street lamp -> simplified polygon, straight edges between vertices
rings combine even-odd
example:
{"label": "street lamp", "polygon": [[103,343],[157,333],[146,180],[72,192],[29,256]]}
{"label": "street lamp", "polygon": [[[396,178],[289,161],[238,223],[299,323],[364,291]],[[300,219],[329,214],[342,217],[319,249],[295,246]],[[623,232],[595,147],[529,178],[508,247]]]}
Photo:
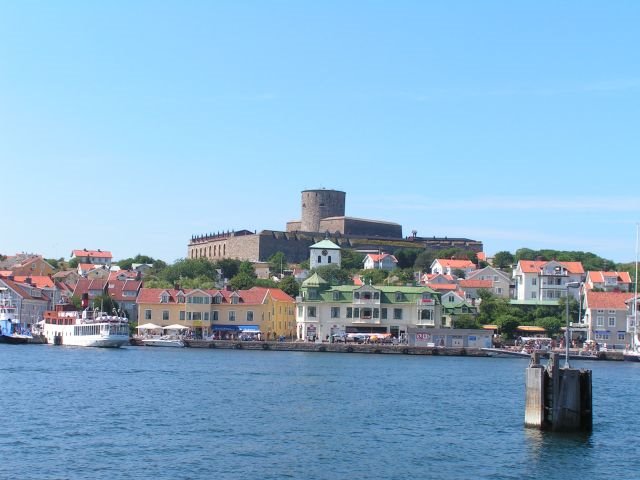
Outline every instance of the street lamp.
{"label": "street lamp", "polygon": [[565,285],[567,293],[566,296],[566,321],[565,344],[565,363],[564,368],[570,368],[569,357],[570,332],[569,309],[569,288],[580,287],[581,282],[573,281],[575,282],[567,282]]}

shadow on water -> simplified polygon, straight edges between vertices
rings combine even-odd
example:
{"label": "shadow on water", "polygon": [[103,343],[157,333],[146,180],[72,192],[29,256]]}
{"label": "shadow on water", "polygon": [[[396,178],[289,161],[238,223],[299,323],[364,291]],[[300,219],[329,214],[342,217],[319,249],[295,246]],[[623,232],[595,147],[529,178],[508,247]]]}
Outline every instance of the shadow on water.
{"label": "shadow on water", "polygon": [[526,463],[530,474],[543,474],[548,477],[555,478],[562,472],[571,475],[576,475],[576,459],[579,458],[579,467],[581,472],[589,472],[595,460],[593,457],[594,445],[592,432],[557,432],[543,431],[536,429],[524,428],[526,451]]}

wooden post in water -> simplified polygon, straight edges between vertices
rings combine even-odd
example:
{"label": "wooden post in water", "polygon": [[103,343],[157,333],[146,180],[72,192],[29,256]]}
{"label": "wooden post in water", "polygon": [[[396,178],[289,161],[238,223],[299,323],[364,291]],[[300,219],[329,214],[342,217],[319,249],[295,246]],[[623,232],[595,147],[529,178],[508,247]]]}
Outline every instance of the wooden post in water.
{"label": "wooden post in water", "polygon": [[566,368],[560,369],[558,363],[558,353],[552,353],[546,368],[539,364],[539,355],[533,352],[531,362],[526,372],[526,378],[525,427],[556,431],[590,431],[592,427],[592,394],[591,371]]}

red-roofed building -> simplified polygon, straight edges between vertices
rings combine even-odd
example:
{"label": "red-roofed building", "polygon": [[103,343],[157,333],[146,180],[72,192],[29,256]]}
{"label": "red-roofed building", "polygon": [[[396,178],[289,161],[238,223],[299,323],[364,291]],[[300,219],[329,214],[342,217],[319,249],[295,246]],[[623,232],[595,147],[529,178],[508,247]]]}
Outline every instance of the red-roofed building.
{"label": "red-roofed building", "polygon": [[447,259],[435,259],[430,266],[431,273],[436,274],[442,274],[453,275],[455,270],[460,270],[464,272],[465,276],[476,269],[476,265],[469,260]]}
{"label": "red-roofed building", "polygon": [[632,290],[631,286],[632,284],[631,277],[628,272],[589,271],[588,270],[584,288],[589,289],[595,289],[607,291],[611,291],[628,292]]}
{"label": "red-roofed building", "polygon": [[139,291],[142,285],[142,281],[129,279],[121,280],[117,278],[107,280],[107,293],[112,299],[118,303],[119,309],[124,311],[129,319],[134,322],[138,319],[137,314],[138,314],[136,302]]}
{"label": "red-roofed building", "polygon": [[290,336],[294,335],[295,323],[295,300],[278,289],[272,289],[256,287],[248,290],[232,291],[228,290],[176,289],[141,288],[137,300],[139,324],[152,323],[163,326],[177,323],[190,328],[199,336],[208,336],[213,333],[218,337],[230,336],[235,337],[243,333],[254,334],[260,332],[263,338],[282,335]]}
{"label": "red-roofed building", "polygon": [[364,265],[364,269],[379,269],[383,270],[390,271],[396,268],[398,262],[395,256],[385,253],[380,254],[367,254],[363,261]]}
{"label": "red-roofed building", "polygon": [[20,323],[29,327],[41,320],[44,316],[44,312],[50,309],[50,298],[47,292],[33,285],[17,282],[10,277],[2,277],[0,280],[0,288],[6,288],[13,304],[16,308],[16,316]]}
{"label": "red-roofed building", "polygon": [[13,256],[7,256],[4,260],[0,261],[0,270],[7,272],[11,275],[18,276],[41,276],[53,274],[54,269],[49,263],[45,261],[41,255],[25,254],[17,254]]}
{"label": "red-roofed building", "polygon": [[487,267],[474,271],[467,275],[466,280],[470,281],[473,280],[480,280],[484,281],[489,280],[492,284],[490,290],[497,296],[504,298],[511,298],[512,282],[511,277],[502,271],[491,266],[487,266]]}
{"label": "red-roofed building", "polygon": [[571,291],[571,295],[578,299],[580,288],[568,288],[567,284],[576,282],[581,284],[585,279],[585,273],[581,262],[538,261],[528,260],[520,260],[514,270],[513,275],[515,283],[516,303],[539,304],[557,304],[559,299],[567,295],[567,291]]}
{"label": "red-roofed building", "polygon": [[107,251],[97,250],[77,249],[79,250],[73,250],[71,254],[71,259],[77,259],[78,263],[86,263],[98,265],[103,265],[110,266],[113,258],[111,252]]}
{"label": "red-roofed building", "polygon": [[602,345],[606,343],[609,348],[624,349],[632,340],[632,310],[634,294],[627,292],[598,292],[591,290],[587,290],[584,299],[584,315],[582,321],[586,326],[586,340],[594,340]]}
{"label": "red-roofed building", "polygon": [[493,280],[461,279],[458,283],[460,289],[464,294],[464,298],[470,300],[475,301],[480,298],[478,291],[483,290],[492,291],[493,285]]}

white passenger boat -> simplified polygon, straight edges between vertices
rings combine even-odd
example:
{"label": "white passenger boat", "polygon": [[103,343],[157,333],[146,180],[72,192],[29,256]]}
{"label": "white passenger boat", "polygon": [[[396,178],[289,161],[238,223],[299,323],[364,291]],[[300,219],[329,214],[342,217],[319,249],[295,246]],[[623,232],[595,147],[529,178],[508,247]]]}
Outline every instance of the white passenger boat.
{"label": "white passenger boat", "polygon": [[87,308],[81,311],[76,310],[71,304],[58,304],[54,311],[45,312],[45,318],[37,324],[41,332],[46,338],[48,343],[59,345],[95,347],[119,347],[129,343],[129,321],[125,316],[112,315]]}

